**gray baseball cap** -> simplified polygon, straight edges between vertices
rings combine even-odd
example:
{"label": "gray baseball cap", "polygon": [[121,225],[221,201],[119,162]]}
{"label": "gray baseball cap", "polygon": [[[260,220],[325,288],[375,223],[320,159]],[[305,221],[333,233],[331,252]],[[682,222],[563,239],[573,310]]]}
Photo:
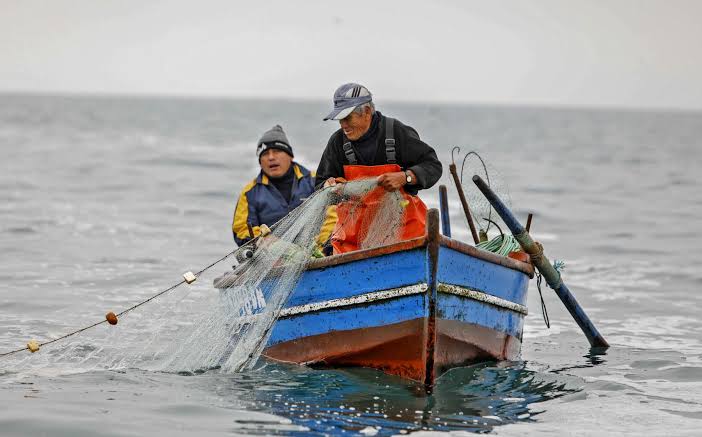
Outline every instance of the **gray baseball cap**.
{"label": "gray baseball cap", "polygon": [[360,84],[352,83],[348,83],[341,86],[335,91],[333,99],[334,105],[332,112],[323,119],[324,121],[331,120],[339,120],[344,118],[347,116],[358,106],[372,101],[372,95],[368,89]]}

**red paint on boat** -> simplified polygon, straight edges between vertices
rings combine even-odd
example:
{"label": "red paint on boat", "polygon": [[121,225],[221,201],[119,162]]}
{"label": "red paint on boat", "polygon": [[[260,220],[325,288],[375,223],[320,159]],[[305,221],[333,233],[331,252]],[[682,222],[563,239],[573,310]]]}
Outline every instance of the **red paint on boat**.
{"label": "red paint on boat", "polygon": [[385,326],[331,332],[294,340],[269,347],[264,352],[264,356],[279,361],[325,367],[367,367],[377,369],[404,378],[426,383],[427,369],[433,372],[432,381],[451,368],[488,360],[512,360],[518,358],[521,341],[504,333],[476,325],[450,320],[436,319],[436,340],[431,365],[427,367],[426,344],[426,318],[421,318]]}

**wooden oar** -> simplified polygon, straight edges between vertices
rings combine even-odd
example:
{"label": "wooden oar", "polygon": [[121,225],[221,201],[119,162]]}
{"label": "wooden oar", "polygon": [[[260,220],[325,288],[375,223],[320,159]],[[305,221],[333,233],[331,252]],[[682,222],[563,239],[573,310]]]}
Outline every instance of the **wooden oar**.
{"label": "wooden oar", "polygon": [[556,293],[586,336],[592,347],[603,348],[608,348],[609,344],[598,331],[576,299],[562,280],[560,275],[544,254],[542,245],[534,241],[526,230],[517,220],[509,209],[479,176],[475,175],[472,179],[477,186],[500,216],[521,246],[524,251],[530,255],[532,262],[542,275],[548,284]]}

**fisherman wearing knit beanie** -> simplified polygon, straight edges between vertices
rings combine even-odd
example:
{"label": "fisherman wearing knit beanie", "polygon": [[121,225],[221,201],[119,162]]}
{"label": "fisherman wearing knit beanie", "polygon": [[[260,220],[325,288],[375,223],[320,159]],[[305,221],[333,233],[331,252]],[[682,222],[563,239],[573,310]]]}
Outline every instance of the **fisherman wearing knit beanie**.
{"label": "fisherman wearing knit beanie", "polygon": [[[245,185],[239,197],[235,211],[232,226],[233,234],[236,244],[241,245],[261,234],[261,225],[271,226],[277,222],[298,206],[315,191],[314,184],[314,175],[303,166],[293,161],[293,151],[287,136],[280,125],[275,125],[270,130],[266,131],[258,141],[256,152],[261,169],[257,177]],[[328,236],[331,232],[331,226],[324,235]]]}
{"label": "fisherman wearing knit beanie", "polygon": [[257,143],[257,155],[260,159],[262,153],[270,149],[277,149],[285,152],[292,157],[294,156],[290,143],[283,129],[280,125],[276,125],[264,133]]}

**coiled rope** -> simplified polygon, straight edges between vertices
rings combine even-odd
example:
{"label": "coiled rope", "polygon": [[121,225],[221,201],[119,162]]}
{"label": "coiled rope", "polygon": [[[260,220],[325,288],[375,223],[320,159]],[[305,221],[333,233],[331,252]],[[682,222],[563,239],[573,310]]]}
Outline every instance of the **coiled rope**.
{"label": "coiled rope", "polygon": [[[481,249],[495,253],[506,257],[510,252],[521,251],[521,247],[514,235],[502,233],[491,240],[479,243],[475,246]],[[547,328],[550,328],[550,321],[541,288],[542,280],[543,279],[541,274],[537,272],[537,289],[539,293],[542,315],[545,324]],[[558,273],[565,267],[565,262],[556,260],[554,263],[554,267]],[[542,256],[542,251],[536,255],[531,255],[531,257]]]}
{"label": "coiled rope", "polygon": [[481,249],[501,255],[506,257],[510,252],[521,251],[521,248],[517,240],[510,234],[501,234],[488,241],[478,243],[476,247]]}

